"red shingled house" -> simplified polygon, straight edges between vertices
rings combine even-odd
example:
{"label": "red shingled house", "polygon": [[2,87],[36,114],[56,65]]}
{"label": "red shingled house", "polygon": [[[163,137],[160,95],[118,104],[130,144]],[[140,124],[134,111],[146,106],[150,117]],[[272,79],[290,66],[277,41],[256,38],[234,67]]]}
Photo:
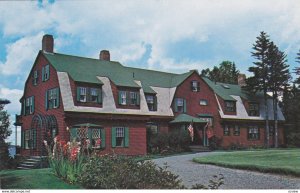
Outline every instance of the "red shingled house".
{"label": "red shingled house", "polygon": [[[264,145],[264,120],[265,114],[263,106],[263,100],[261,96],[250,97],[244,93],[239,85],[232,85],[212,82],[208,78],[200,76],[198,72],[194,70],[181,74],[168,73],[150,70],[127,67],[117,62],[110,60],[110,53],[105,50],[100,51],[99,59],[94,59],[61,54],[53,52],[54,41],[52,35],[44,35],[42,43],[42,49],[38,54],[25,84],[24,93],[20,101],[22,105],[20,120],[22,127],[22,149],[21,154],[25,156],[34,155],[45,155],[45,149],[42,141],[58,136],[65,141],[88,139],[91,143],[92,148],[99,149],[104,153],[112,153],[131,155],[141,155],[147,153],[146,142],[146,130],[150,129],[154,132],[168,132],[174,129],[185,129],[192,121],[195,135],[200,136],[193,143],[205,146],[209,145],[206,129],[210,129],[214,135],[222,139],[222,146],[226,147],[238,143],[245,146],[258,145]],[[279,143],[283,144],[283,129],[282,125],[284,118],[279,107]],[[272,107],[272,100],[268,101],[270,108],[269,117],[273,118]]]}

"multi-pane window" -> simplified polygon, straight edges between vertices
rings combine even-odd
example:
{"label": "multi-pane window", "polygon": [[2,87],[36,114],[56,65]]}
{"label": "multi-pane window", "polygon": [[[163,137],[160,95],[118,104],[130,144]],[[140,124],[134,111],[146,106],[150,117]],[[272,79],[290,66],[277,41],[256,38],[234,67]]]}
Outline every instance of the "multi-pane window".
{"label": "multi-pane window", "polygon": [[149,111],[156,111],[157,107],[156,96],[150,95],[145,95],[147,104],[148,106]]}
{"label": "multi-pane window", "polygon": [[92,88],[90,88],[90,101],[93,102],[98,102],[98,89]]}
{"label": "multi-pane window", "polygon": [[29,149],[30,145],[30,136],[31,138],[30,134],[30,130],[26,130],[25,133],[25,135],[24,140],[25,138],[24,143],[25,144],[24,147],[25,149]]}
{"label": "multi-pane window", "polygon": [[191,81],[191,88],[193,92],[199,92],[200,90],[200,85],[198,81]]}
{"label": "multi-pane window", "polygon": [[138,93],[136,92],[130,92],[130,104],[133,105],[137,105],[138,103]]}
{"label": "multi-pane window", "polygon": [[24,115],[26,115],[33,114],[34,112],[34,96],[32,96],[27,98],[26,98],[24,102],[24,108],[23,106],[24,110]]}
{"label": "multi-pane window", "polygon": [[175,112],[186,112],[186,100],[182,98],[175,98],[174,103],[174,108]]}
{"label": "multi-pane window", "polygon": [[86,102],[87,100],[87,89],[84,87],[79,87],[79,101],[82,102]]}
{"label": "multi-pane window", "polygon": [[223,127],[224,131],[223,135],[224,133],[224,136],[229,136],[230,134],[230,129],[229,125],[224,125],[224,129]]}
{"label": "multi-pane window", "polygon": [[122,105],[126,105],[127,103],[126,93],[127,92],[123,91],[118,92],[120,93],[119,98],[120,104]]}
{"label": "multi-pane window", "polygon": [[98,103],[102,103],[102,94],[101,89],[97,88],[83,87],[77,87],[77,101],[80,102],[84,103],[87,102]]}
{"label": "multi-pane window", "polygon": [[200,105],[203,106],[207,106],[208,105],[208,101],[205,99],[200,99]]}
{"label": "multi-pane window", "polygon": [[49,79],[50,75],[50,68],[49,64],[43,67],[42,68],[42,81],[47,81]]}
{"label": "multi-pane window", "polygon": [[249,103],[249,116],[259,116],[259,104],[257,103]]}
{"label": "multi-pane window", "polygon": [[118,93],[118,97],[119,105],[139,105],[140,103],[140,97],[139,92],[131,92],[123,91],[119,91]]}
{"label": "multi-pane window", "polygon": [[36,70],[33,72],[32,81],[33,85],[37,85],[38,83],[38,70]]}
{"label": "multi-pane window", "polygon": [[36,148],[36,129],[29,129],[22,132],[22,134],[23,134],[21,139],[22,141],[22,147],[25,149],[32,149]]}
{"label": "multi-pane window", "polygon": [[225,101],[225,111],[230,112],[235,112],[235,102],[233,101]]}
{"label": "multi-pane window", "polygon": [[116,146],[123,146],[124,142],[125,134],[125,128],[123,127],[120,127],[116,128]]}
{"label": "multi-pane window", "polygon": [[47,109],[51,109],[60,107],[59,106],[59,88],[53,88],[55,89],[51,89],[46,92],[45,103],[46,110]]}
{"label": "multi-pane window", "polygon": [[147,122],[146,128],[150,134],[151,133],[153,135],[159,134],[158,133],[158,125],[154,123],[150,122],[148,124]]}
{"label": "multi-pane window", "polygon": [[248,139],[253,140],[258,140],[260,137],[259,128],[256,126],[249,126],[248,131]]}
{"label": "multi-pane window", "polygon": [[129,128],[127,127],[112,127],[112,147],[129,147]]}
{"label": "multi-pane window", "polygon": [[81,127],[77,128],[72,128],[71,131],[71,136],[70,134],[71,141],[80,141],[81,143],[82,144],[90,148],[104,148],[105,146],[105,130],[101,128],[92,128],[84,127]]}
{"label": "multi-pane window", "polygon": [[239,125],[236,125],[235,124],[233,133],[235,136],[239,136],[240,134],[240,129]]}

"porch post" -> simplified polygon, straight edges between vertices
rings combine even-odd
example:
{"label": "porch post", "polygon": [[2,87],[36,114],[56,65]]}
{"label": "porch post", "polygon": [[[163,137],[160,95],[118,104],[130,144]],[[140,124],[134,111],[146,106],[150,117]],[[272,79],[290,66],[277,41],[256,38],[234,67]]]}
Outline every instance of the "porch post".
{"label": "porch post", "polygon": [[206,146],[206,127],[204,127],[203,130],[203,146]]}

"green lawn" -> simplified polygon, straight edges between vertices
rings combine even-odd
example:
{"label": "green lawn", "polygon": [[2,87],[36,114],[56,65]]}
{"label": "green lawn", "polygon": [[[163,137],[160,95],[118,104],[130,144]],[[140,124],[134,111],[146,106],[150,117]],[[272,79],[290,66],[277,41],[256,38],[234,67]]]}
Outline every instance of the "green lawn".
{"label": "green lawn", "polygon": [[206,164],[210,164],[232,168],[252,170],[263,172],[267,172],[283,174],[287,174],[296,176],[300,176],[300,148],[296,149],[286,149],[268,150],[246,151],[226,152],[202,157],[194,158],[193,161],[199,163]]}
{"label": "green lawn", "polygon": [[0,189],[80,189],[81,187],[77,185],[73,185],[65,183],[65,182],[53,175],[53,174],[50,169],[33,169],[31,170],[8,170],[0,171]]}

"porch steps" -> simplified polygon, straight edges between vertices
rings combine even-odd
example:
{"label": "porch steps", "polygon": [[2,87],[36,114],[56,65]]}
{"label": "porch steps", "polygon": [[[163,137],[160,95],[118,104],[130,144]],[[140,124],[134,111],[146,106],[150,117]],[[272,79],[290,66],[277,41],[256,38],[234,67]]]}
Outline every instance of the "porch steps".
{"label": "porch steps", "polygon": [[199,145],[192,145],[188,147],[190,148],[192,152],[210,152],[211,150],[207,147]]}
{"label": "porch steps", "polygon": [[28,169],[32,169],[43,168],[48,167],[47,161],[47,157],[45,156],[33,156],[29,157],[21,162],[17,168],[18,169],[24,169],[22,170]]}

